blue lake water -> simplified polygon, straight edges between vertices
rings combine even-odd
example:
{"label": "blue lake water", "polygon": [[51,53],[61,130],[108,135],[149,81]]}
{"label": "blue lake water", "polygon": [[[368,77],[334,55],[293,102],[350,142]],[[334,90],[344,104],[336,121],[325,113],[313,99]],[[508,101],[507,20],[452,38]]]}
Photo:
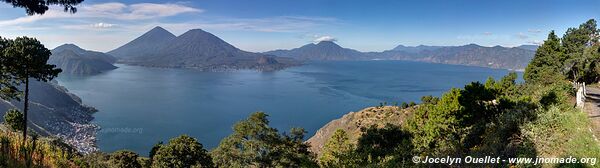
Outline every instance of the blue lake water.
{"label": "blue lake water", "polygon": [[326,123],[351,111],[357,111],[369,106],[375,106],[382,102],[418,102],[421,96],[428,95],[438,96],[452,87],[460,87],[472,81],[483,81],[490,76],[497,79],[507,74],[508,70],[490,69],[486,68],[402,61],[354,61],[352,62],[330,62],[310,63],[306,65],[275,72],[238,71],[232,72],[204,72],[187,69],[167,69],[120,65],[118,69],[98,75],[86,77],[59,77],[58,82],[80,97],[86,105],[94,106],[99,110],[94,121],[104,129],[98,133],[98,145],[102,151],[110,152],[121,149],[130,149],[145,156],[155,143],[183,134],[195,137],[208,149],[216,147],[222,138],[231,133],[231,128],[234,123],[245,118],[252,112],[263,111],[270,115],[271,125],[284,132],[293,127],[303,127],[308,131],[307,138]]}

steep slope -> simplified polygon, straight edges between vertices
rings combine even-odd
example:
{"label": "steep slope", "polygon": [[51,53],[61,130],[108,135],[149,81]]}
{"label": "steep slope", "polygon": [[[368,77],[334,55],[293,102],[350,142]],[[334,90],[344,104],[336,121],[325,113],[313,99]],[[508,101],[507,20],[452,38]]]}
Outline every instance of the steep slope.
{"label": "steep slope", "polygon": [[110,70],[118,68],[111,63],[116,62],[116,58],[107,54],[101,53],[102,52],[89,51],[82,49],[72,44],[66,44],[58,47],[52,50],[52,55],[49,59],[47,63],[56,65],[64,71],[60,74],[79,75],[92,75],[101,73]]}
{"label": "steep slope", "polygon": [[142,59],[137,58],[124,61],[130,64],[157,67],[184,68],[193,68],[211,71],[214,70],[237,69],[275,70],[284,68],[291,65],[294,61],[284,58],[279,58],[262,54],[243,51],[231,45],[214,35],[199,29],[193,29],[177,37],[161,48],[157,52]]}
{"label": "steep slope", "polygon": [[351,49],[343,48],[335,43],[330,41],[322,41],[316,44],[311,43],[303,46],[302,47],[289,50],[277,50],[265,52],[265,54],[274,55],[284,57],[288,57],[303,60],[314,60],[327,61],[350,60],[359,60],[368,59],[364,53]]}
{"label": "steep slope", "polygon": [[[55,83],[46,83],[33,80],[30,83],[30,108],[28,126],[37,132],[43,135],[52,135],[60,137],[67,143],[75,147],[80,151],[86,153],[96,151],[95,142],[95,137],[97,126],[90,123],[93,119],[92,114],[97,111],[94,108],[83,105],[80,98],[70,93],[63,87]],[[9,109],[15,108],[22,109],[24,103],[16,101],[9,102],[4,100],[0,100],[0,116],[4,116],[4,113]]]}
{"label": "steep slope", "polygon": [[118,48],[108,52],[108,54],[112,55],[120,59],[142,58],[156,53],[161,48],[167,44],[172,40],[176,38],[176,36],[161,27],[157,26],[134,40],[129,42]]}
{"label": "steep slope", "polygon": [[386,106],[382,107],[369,107],[357,112],[351,112],[338,119],[332,120],[320,129],[316,131],[315,135],[305,141],[311,144],[311,151],[320,154],[321,150],[326,142],[333,134],[336,130],[341,129],[347,133],[351,142],[356,143],[361,134],[362,136],[361,128],[367,128],[371,126],[384,127],[386,124],[401,125],[407,116],[411,114],[414,108],[401,109],[395,106]]}

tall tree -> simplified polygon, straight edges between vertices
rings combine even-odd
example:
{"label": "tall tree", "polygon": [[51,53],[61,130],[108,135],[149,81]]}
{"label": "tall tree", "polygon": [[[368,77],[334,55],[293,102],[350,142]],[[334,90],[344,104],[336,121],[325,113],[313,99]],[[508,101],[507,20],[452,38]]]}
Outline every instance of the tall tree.
{"label": "tall tree", "polygon": [[131,151],[126,150],[123,150],[112,153],[110,156],[109,162],[115,167],[124,168],[140,168],[142,167],[138,160],[139,155],[138,154]]}
{"label": "tall tree", "polygon": [[350,157],[353,155],[354,145],[350,143],[348,136],[344,130],[338,128],[334,133],[327,141],[323,147],[323,151],[319,159],[319,163],[321,167],[352,167],[353,158]]}
{"label": "tall tree", "polygon": [[176,138],[171,139],[167,145],[160,145],[158,150],[156,152],[152,157],[152,167],[158,168],[171,167],[196,167],[209,168],[214,167],[212,160],[208,153],[198,141],[194,138],[190,137],[186,135],[183,135]]}
{"label": "tall tree", "polygon": [[214,163],[219,167],[310,167],[314,165],[314,159],[310,152],[308,152],[308,146],[299,139],[303,138],[304,131],[296,128],[291,130],[292,136],[280,135],[276,129],[269,126],[268,115],[262,112],[257,112],[252,114],[245,120],[241,121],[234,125],[234,132],[230,135],[222,140],[219,146],[211,152]]}
{"label": "tall tree", "polygon": [[597,27],[596,21],[594,19],[590,19],[585,23],[581,24],[578,28],[569,28],[562,38],[562,45],[565,51],[565,55],[567,58],[566,62],[566,66],[568,69],[567,76],[570,80],[578,82],[595,82],[598,75],[593,71],[597,68],[598,60],[593,52],[588,52],[598,40],[598,36],[599,30],[595,27]]}
{"label": "tall tree", "polygon": [[8,60],[4,60],[5,58],[6,57],[2,57],[3,53],[3,52],[7,47],[11,45],[12,41],[12,40],[0,37],[0,99],[8,100],[17,99],[18,99],[17,85],[18,85],[13,79],[12,81],[10,75],[7,71],[6,73],[6,69],[4,66],[7,61]]}
{"label": "tall tree", "polygon": [[546,84],[554,82],[552,79],[560,79],[562,75],[563,62],[567,59],[564,57],[563,50],[560,40],[553,30],[551,31],[547,38],[541,46],[537,49],[534,57],[525,69],[524,78],[527,82],[532,83],[539,83]]}
{"label": "tall tree", "polygon": [[[362,159],[354,159],[361,163],[362,167],[414,167],[411,158],[414,156],[413,151],[413,147],[411,138],[412,136],[409,132],[405,131],[399,126],[393,125],[388,123],[382,128],[373,125],[368,128],[362,128],[361,131],[363,132],[361,136],[358,140],[356,151],[357,155]],[[367,166],[372,165],[374,166]]]}
{"label": "tall tree", "polygon": [[24,104],[23,108],[24,118],[23,122],[25,127],[23,131],[23,138],[26,139],[27,131],[27,118],[29,107],[29,85],[30,79],[46,82],[51,80],[57,76],[61,71],[61,69],[57,69],[55,65],[46,64],[51,54],[51,52],[35,38],[23,37],[17,37],[14,41],[3,50],[2,59],[3,63],[2,68],[13,80],[25,85],[24,92]]}
{"label": "tall tree", "polygon": [[23,8],[25,9],[27,14],[30,15],[39,14],[43,14],[48,10],[50,5],[59,5],[63,7],[65,12],[69,12],[73,13],[77,12],[77,9],[78,8],[74,7],[85,0],[0,0],[0,2],[10,3],[13,7]]}

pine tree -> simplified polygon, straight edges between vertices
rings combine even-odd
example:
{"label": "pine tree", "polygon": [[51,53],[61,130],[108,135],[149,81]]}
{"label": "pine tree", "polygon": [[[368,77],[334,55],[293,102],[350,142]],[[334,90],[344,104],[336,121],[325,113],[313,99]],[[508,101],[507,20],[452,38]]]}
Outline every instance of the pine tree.
{"label": "pine tree", "polygon": [[525,69],[524,78],[527,82],[532,83],[539,83],[548,84],[560,79],[562,75],[561,69],[566,58],[564,56],[562,49],[560,40],[552,30],[548,36],[547,40],[537,49],[534,57]]}
{"label": "pine tree", "polygon": [[24,104],[23,108],[24,118],[24,126],[23,135],[25,141],[27,132],[27,121],[29,106],[29,84],[30,79],[47,82],[56,77],[61,71],[60,69],[56,69],[54,65],[46,64],[51,54],[51,52],[35,38],[23,37],[18,37],[10,43],[3,51],[2,56],[2,70],[9,75],[13,80],[25,85],[24,88]]}
{"label": "pine tree", "polygon": [[0,0],[0,2],[10,3],[13,7],[25,8],[27,14],[30,15],[39,14],[43,14],[49,9],[49,5],[59,5],[63,6],[64,11],[67,12],[75,13],[78,9],[74,6],[84,1],[82,0]]}

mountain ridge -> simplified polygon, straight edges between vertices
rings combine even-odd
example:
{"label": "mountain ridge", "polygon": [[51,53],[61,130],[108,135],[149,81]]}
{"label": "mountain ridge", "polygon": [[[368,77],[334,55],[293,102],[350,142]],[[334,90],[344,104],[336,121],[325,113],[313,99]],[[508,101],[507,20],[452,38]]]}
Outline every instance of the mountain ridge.
{"label": "mountain ridge", "polygon": [[97,74],[118,68],[112,64],[118,60],[116,58],[110,55],[104,53],[93,51],[85,50],[73,44],[64,44],[57,47],[51,51],[52,54],[49,59],[47,63],[55,65],[63,70],[62,74],[75,75],[93,75]]}
{"label": "mountain ridge", "polygon": [[331,61],[348,60],[367,59],[367,54],[356,50],[342,47],[332,41],[322,41],[316,44],[311,43],[301,46],[301,47],[288,50],[276,50],[264,52],[266,54],[279,56],[293,58],[303,60],[310,60]]}
{"label": "mountain ridge", "polygon": [[265,52],[267,54],[285,57],[299,58],[305,60],[327,61],[332,60],[401,60],[427,62],[436,63],[474,66],[522,71],[533,57],[535,50],[528,49],[524,49],[520,47],[511,47],[513,48],[499,46],[487,47],[471,43],[466,45],[458,46],[428,46],[424,45],[414,46],[409,46],[399,45],[393,49],[380,52],[362,52],[346,48],[345,49],[351,53],[338,52],[335,54],[322,54],[328,51],[314,49],[316,45],[311,43],[298,48],[287,50],[276,50]]}
{"label": "mountain ridge", "polygon": [[174,34],[159,26],[157,26],[152,29],[131,41],[119,47],[108,52],[107,53],[121,59],[135,58],[139,58],[154,54],[156,52],[163,46],[167,44],[170,41],[176,38]]}
{"label": "mountain ridge", "polygon": [[[173,68],[190,68],[208,71],[219,71],[233,69],[254,69],[264,71],[270,71],[282,69],[290,66],[294,66],[299,63],[291,59],[244,51],[228,43],[214,35],[201,29],[192,29],[172,39],[162,40],[169,41],[154,48],[152,52],[144,55],[122,56],[120,61],[127,64],[143,66]],[[147,38],[138,37],[133,41],[108,53],[114,53],[119,50],[130,48],[125,45],[133,44],[142,44],[147,42],[139,41]],[[141,36],[153,36],[151,32],[166,30],[159,28],[155,28]]]}

